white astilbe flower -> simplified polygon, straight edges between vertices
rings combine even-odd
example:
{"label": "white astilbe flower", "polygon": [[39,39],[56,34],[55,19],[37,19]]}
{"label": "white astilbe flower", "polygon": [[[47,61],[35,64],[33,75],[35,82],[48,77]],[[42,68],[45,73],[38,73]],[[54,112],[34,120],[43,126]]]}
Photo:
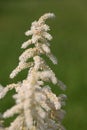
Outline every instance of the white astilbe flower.
{"label": "white astilbe flower", "polygon": [[[7,93],[10,90],[15,89],[16,93],[13,96],[14,100],[17,103],[9,109],[3,113],[3,118],[8,118],[14,116],[15,114],[17,115],[15,119],[10,124],[10,126],[2,128],[2,130],[65,130],[61,123],[63,118],[64,118],[65,112],[66,111],[62,110],[62,106],[65,105],[64,99],[65,101],[66,97],[63,93],[57,97],[52,91],[50,86],[45,84],[47,84],[47,82],[51,82],[52,84],[60,86],[64,90],[65,86],[61,81],[57,79],[55,74],[51,69],[46,63],[44,59],[40,56],[45,55],[55,64],[57,64],[57,60],[56,59],[53,55],[51,51],[49,42],[52,38],[51,34],[47,33],[50,29],[50,27],[45,23],[46,19],[50,18],[54,18],[56,16],[52,13],[47,13],[40,17],[38,21],[34,21],[31,26],[30,30],[29,30],[25,33],[27,36],[31,36],[31,38],[27,41],[23,43],[21,48],[26,49],[21,55],[19,58],[19,62],[18,66],[14,69],[10,75],[10,78],[14,78],[18,73],[27,68],[29,69],[27,77],[22,81],[15,84],[10,84],[5,87],[0,86],[0,99],[4,97]],[[32,48],[28,48],[30,44],[34,44]]]}

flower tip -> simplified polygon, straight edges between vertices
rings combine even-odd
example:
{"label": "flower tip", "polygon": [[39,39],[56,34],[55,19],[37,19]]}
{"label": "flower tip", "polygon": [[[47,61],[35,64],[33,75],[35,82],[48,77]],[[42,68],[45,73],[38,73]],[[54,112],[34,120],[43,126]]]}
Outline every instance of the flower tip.
{"label": "flower tip", "polygon": [[14,75],[11,73],[9,77],[12,79],[14,78]]}
{"label": "flower tip", "polygon": [[66,85],[61,81],[59,79],[57,84],[62,90],[66,90]]}
{"label": "flower tip", "polygon": [[23,49],[25,49],[25,47],[23,43],[21,47]]}
{"label": "flower tip", "polygon": [[55,18],[55,14],[53,13],[51,13],[51,15],[54,19]]}
{"label": "flower tip", "polygon": [[49,13],[51,12],[47,13],[49,18],[55,18],[55,14],[53,13]]}
{"label": "flower tip", "polygon": [[25,35],[28,36],[28,32],[29,31],[25,32]]}

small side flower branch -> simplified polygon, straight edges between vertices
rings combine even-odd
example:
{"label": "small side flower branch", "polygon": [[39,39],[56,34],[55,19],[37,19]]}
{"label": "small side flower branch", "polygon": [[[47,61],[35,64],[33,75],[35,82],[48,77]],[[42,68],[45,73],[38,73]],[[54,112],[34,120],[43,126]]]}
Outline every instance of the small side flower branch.
{"label": "small side flower branch", "polygon": [[[2,127],[2,125],[0,125],[0,130],[65,130],[61,123],[63,118],[64,118],[65,112],[61,107],[65,104],[64,100],[66,99],[66,95],[62,94],[58,96],[52,92],[50,85],[46,85],[44,84],[48,82],[52,82],[55,86],[56,85],[60,86],[60,88],[65,89],[65,85],[59,80],[56,78],[55,74],[51,69],[46,63],[44,59],[43,60],[42,55],[46,55],[53,63],[53,64],[57,64],[57,60],[52,53],[50,49],[50,46],[49,41],[53,40],[52,39],[52,35],[47,32],[51,29],[50,28],[45,22],[46,20],[50,18],[54,18],[56,16],[52,13],[47,13],[40,17],[38,21],[34,21],[31,26],[30,30],[29,30],[24,34],[27,36],[31,36],[28,41],[27,41],[23,43],[21,48],[25,49],[25,50],[21,55],[19,58],[19,62],[18,66],[14,69],[10,75],[10,78],[14,78],[18,73],[27,68],[29,69],[27,77],[24,80],[17,83],[10,84],[5,87],[0,86],[0,99],[1,99],[6,95],[9,90],[15,89],[16,93],[16,94],[12,95],[15,101],[16,102],[14,106],[13,106],[2,114],[3,119],[11,117],[17,114],[17,115],[13,122],[11,122],[9,127]],[[30,46],[33,45],[33,47]]]}

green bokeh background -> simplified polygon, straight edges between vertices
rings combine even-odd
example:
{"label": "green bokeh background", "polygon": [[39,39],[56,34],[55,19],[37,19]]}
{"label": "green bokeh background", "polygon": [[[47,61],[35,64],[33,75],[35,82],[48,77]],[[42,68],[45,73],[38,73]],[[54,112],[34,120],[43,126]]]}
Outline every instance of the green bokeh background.
{"label": "green bokeh background", "polygon": [[[30,28],[31,22],[37,19],[43,14],[47,12],[54,12],[56,16],[56,20],[48,20],[47,22],[51,27],[51,33],[54,38],[51,42],[51,47],[54,54],[59,60],[59,64],[55,66],[50,64],[58,77],[67,85],[67,90],[63,93],[67,94],[68,98],[67,100],[67,104],[65,108],[67,112],[63,123],[67,129],[68,130],[86,130],[87,128],[87,78],[86,80],[87,74],[87,0],[0,0],[0,83],[5,86],[7,84],[21,80],[26,76],[27,72],[28,71],[25,71],[20,74],[15,79],[11,80],[10,81],[9,75],[13,69],[17,66],[18,60],[19,55],[24,51],[20,49],[22,43],[27,40],[27,37],[25,37],[24,32]],[[12,93],[14,93],[12,90],[5,98],[5,99],[0,101],[0,111],[4,112],[6,109],[11,107],[14,103],[14,102],[11,97]],[[55,87],[54,86],[54,90],[57,94],[59,90]]]}

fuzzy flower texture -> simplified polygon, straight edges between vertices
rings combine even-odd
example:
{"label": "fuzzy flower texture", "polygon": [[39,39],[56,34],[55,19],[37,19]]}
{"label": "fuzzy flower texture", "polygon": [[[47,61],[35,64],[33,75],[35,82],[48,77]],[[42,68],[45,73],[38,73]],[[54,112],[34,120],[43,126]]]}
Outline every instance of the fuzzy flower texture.
{"label": "fuzzy flower texture", "polygon": [[18,73],[27,68],[29,69],[27,77],[22,81],[16,83],[10,84],[5,87],[0,86],[0,99],[1,99],[6,95],[9,90],[15,89],[16,93],[13,96],[13,97],[15,101],[16,102],[14,106],[13,106],[2,114],[2,119],[9,118],[15,115],[16,113],[16,118],[11,122],[9,127],[3,127],[2,122],[1,120],[0,123],[0,130],[65,130],[65,129],[62,124],[62,120],[65,114],[65,112],[62,108],[62,107],[65,103],[66,95],[62,94],[58,96],[55,95],[52,91],[50,86],[48,85],[50,82],[56,86],[57,85],[61,87],[59,88],[65,89],[65,85],[58,79],[56,78],[55,74],[51,69],[46,63],[42,55],[46,55],[53,63],[53,64],[57,64],[57,61],[50,49],[50,45],[49,42],[52,38],[51,34],[47,33],[50,29],[50,28],[45,22],[46,20],[50,18],[54,18],[56,16],[52,13],[47,13],[40,17],[38,21],[34,21],[31,26],[30,30],[28,30],[25,34],[26,36],[30,36],[29,40],[23,43],[21,48],[25,49],[25,50],[21,55],[19,58],[19,62],[18,66],[14,69],[10,75],[10,78],[14,78]]}

